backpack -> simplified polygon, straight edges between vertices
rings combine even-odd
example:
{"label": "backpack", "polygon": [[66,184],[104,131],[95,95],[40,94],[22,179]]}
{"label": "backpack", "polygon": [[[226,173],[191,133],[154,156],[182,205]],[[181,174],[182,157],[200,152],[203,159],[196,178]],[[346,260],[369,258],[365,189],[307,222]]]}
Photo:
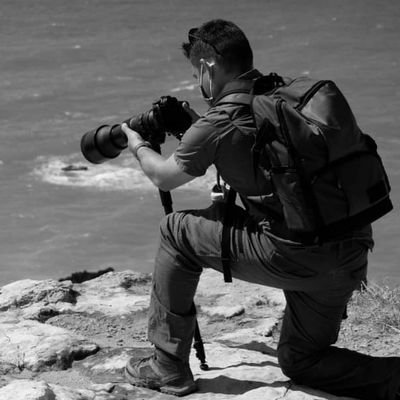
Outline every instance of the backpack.
{"label": "backpack", "polygon": [[286,80],[273,73],[251,81],[239,80],[232,82],[228,90],[216,104],[235,103],[250,106],[256,127],[255,141],[252,151],[254,168],[261,170],[264,176],[272,182],[275,194],[281,203],[282,211],[287,227],[299,241],[306,243],[321,242],[366,225],[376,220],[392,210],[393,206],[389,197],[390,185],[375,142],[371,137],[360,130],[347,101],[334,82],[327,80],[314,80],[307,77],[300,77],[290,81]]}

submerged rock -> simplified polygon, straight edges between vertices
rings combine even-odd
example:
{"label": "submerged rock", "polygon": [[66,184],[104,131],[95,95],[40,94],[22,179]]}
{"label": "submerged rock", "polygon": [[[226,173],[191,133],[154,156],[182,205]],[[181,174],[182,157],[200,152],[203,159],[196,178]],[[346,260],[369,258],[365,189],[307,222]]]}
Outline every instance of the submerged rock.
{"label": "submerged rock", "polygon": [[66,166],[60,169],[65,172],[78,171],[86,171],[89,169],[88,167],[84,165],[74,164],[70,164]]}

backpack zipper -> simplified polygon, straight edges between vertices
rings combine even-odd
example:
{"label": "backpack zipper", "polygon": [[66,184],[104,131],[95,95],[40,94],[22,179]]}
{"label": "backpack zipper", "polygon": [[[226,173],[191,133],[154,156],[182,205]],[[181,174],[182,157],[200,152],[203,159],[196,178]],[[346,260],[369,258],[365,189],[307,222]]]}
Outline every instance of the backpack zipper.
{"label": "backpack zipper", "polygon": [[[288,149],[289,156],[292,161],[294,165],[295,168],[296,166],[296,161],[298,158],[296,154],[296,152],[292,143],[289,136],[287,127],[285,119],[283,113],[282,108],[285,101],[284,99],[280,98],[276,103],[275,105],[276,111],[278,118],[279,123],[281,132],[282,132],[282,136],[285,142],[285,144]],[[288,167],[293,169],[293,165],[290,165],[289,160],[288,159]]]}
{"label": "backpack zipper", "polygon": [[[322,218],[321,213],[318,207],[318,203],[316,199],[310,183],[304,171],[302,160],[298,155],[291,141],[282,108],[283,108],[283,103],[287,102],[281,98],[276,103],[276,111],[277,113],[281,131],[287,146],[289,157],[294,165],[287,165],[286,171],[296,171],[300,185],[302,188],[304,197],[311,207],[316,223],[316,227],[321,226],[322,222]],[[322,86],[322,82],[319,82],[310,89],[314,93]]]}
{"label": "backpack zipper", "polygon": [[317,82],[313,85],[311,87],[305,94],[302,100],[298,105],[294,107],[297,110],[301,110],[315,94],[322,87],[328,83],[330,83],[333,81],[326,80],[322,80]]}

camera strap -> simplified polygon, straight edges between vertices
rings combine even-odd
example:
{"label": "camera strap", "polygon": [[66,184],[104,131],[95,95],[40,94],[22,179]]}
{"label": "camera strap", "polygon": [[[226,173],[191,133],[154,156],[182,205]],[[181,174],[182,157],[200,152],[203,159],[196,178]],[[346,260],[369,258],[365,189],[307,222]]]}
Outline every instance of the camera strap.
{"label": "camera strap", "polygon": [[[203,370],[208,370],[209,367],[206,361],[206,357],[203,340],[202,339],[199,326],[198,319],[196,318],[195,322],[194,341],[193,346],[196,351],[196,356],[200,362],[200,368]],[[167,215],[173,212],[173,206],[172,197],[170,191],[163,191],[159,188],[159,193],[161,202],[164,209],[165,215]],[[156,144],[152,144],[152,148],[161,155],[161,147]],[[196,313],[196,307],[193,301],[192,308],[195,315]]]}
{"label": "camera strap", "polygon": [[233,205],[235,204],[237,192],[234,189],[230,188],[228,192],[225,208],[223,220],[222,236],[221,243],[221,258],[223,270],[224,277],[224,281],[228,283],[232,282],[232,278],[230,262],[230,241],[231,237],[230,232],[232,225],[232,221]]}

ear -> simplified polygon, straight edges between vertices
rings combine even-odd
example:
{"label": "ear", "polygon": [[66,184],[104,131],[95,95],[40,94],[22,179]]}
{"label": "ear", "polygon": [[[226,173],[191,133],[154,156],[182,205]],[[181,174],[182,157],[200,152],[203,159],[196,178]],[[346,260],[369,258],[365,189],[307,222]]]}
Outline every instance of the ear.
{"label": "ear", "polygon": [[203,64],[209,72],[210,72],[215,65],[216,63],[214,59],[212,58],[206,59],[202,58],[199,60],[201,65],[202,64]]}

